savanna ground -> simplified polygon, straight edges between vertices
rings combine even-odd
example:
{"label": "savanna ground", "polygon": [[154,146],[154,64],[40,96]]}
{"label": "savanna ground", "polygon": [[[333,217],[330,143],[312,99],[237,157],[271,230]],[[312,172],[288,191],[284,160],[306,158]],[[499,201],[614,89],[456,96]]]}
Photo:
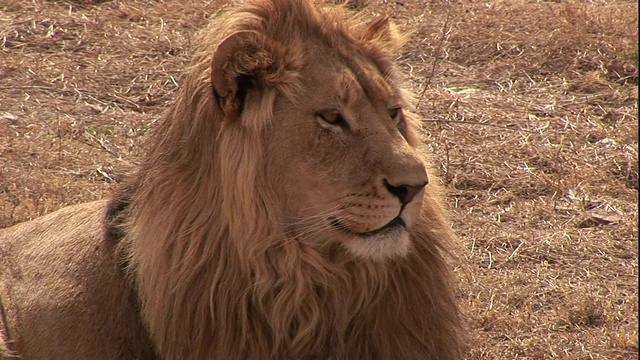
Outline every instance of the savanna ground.
{"label": "savanna ground", "polygon": [[[611,0],[577,1],[493,0],[481,1],[373,0],[361,10],[369,15],[389,13],[403,29],[412,31],[410,42],[398,60],[419,100],[418,110],[424,116],[430,149],[446,184],[454,228],[460,236],[456,269],[460,283],[460,299],[469,325],[469,359],[638,359],[638,2]],[[0,0],[0,228],[30,219],[70,204],[106,197],[140,150],[139,145],[147,129],[172,100],[189,57],[192,35],[204,25],[217,5],[208,1],[147,0],[82,1]]]}

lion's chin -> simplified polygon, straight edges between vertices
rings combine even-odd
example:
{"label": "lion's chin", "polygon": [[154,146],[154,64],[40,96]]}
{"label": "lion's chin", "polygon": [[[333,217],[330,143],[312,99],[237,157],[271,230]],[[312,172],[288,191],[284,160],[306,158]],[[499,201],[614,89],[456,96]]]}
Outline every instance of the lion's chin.
{"label": "lion's chin", "polygon": [[410,249],[411,245],[409,233],[404,226],[398,226],[375,235],[362,237],[358,236],[354,236],[345,242],[345,246],[350,253],[357,257],[375,260],[382,261],[398,256],[402,257],[406,256]]}

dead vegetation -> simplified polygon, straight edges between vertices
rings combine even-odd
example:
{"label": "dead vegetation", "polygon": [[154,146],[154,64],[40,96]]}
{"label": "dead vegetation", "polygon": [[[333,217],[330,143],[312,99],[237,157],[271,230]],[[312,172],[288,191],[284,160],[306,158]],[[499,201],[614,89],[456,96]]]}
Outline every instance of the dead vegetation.
{"label": "dead vegetation", "polygon": [[[363,12],[391,14],[403,29],[411,30],[410,44],[398,58],[413,90],[418,94],[428,140],[447,185],[455,229],[460,236],[460,300],[464,305],[469,325],[469,359],[638,359],[638,71],[638,2],[615,0],[581,1],[424,1],[383,2],[371,0]],[[191,38],[218,6],[215,2],[158,0],[110,1],[8,1],[0,3],[0,227],[5,227],[71,204],[107,196],[122,172],[135,161],[141,136],[172,98],[188,60]]]}

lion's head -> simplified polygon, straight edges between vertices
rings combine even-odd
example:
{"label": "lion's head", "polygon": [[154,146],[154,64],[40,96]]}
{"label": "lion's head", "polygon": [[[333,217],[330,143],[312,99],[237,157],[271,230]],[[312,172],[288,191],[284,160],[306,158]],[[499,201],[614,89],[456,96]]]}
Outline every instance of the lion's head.
{"label": "lion's head", "polygon": [[439,193],[420,150],[419,126],[393,60],[403,41],[386,16],[366,23],[339,7],[318,8],[306,0],[256,0],[222,10],[199,39],[194,64],[185,77],[178,98],[150,138],[148,153],[137,176],[125,186],[114,207],[126,213],[124,251],[140,290],[145,317],[160,353],[169,358],[192,356],[207,358],[366,358],[395,359],[454,358],[459,355],[458,317],[442,252],[453,238],[439,202]]}
{"label": "lion's head", "polygon": [[[269,211],[281,210],[278,215],[284,235],[318,249],[338,244],[356,256],[379,260],[407,253],[411,242],[409,232],[419,218],[424,188],[428,182],[424,163],[417,150],[418,140],[415,121],[387,53],[398,48],[400,40],[385,16],[364,26],[360,24],[332,25],[339,12],[316,13],[302,6],[298,9],[279,9],[283,12],[307,11],[299,17],[280,21],[298,21],[288,28],[282,24],[246,24],[243,29],[230,34],[218,45],[212,60],[212,85],[225,116],[226,126],[245,133],[246,153],[229,154],[227,159],[241,155],[263,158],[254,174],[240,174],[234,165],[226,179],[235,179],[228,186],[245,189],[246,176],[261,177],[261,192],[256,197],[267,197],[271,202]],[[246,201],[248,194],[240,194],[238,201]]]}

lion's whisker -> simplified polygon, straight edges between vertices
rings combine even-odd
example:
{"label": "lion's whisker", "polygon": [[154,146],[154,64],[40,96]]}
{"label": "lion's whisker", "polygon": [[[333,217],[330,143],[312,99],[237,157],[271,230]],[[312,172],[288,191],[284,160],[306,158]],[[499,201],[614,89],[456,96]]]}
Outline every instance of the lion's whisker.
{"label": "lion's whisker", "polygon": [[308,210],[312,210],[319,207],[323,207],[328,205],[330,204],[337,203],[354,196],[353,194],[347,194],[327,201],[320,204],[317,204],[308,206],[301,208],[301,212],[304,212]]}

